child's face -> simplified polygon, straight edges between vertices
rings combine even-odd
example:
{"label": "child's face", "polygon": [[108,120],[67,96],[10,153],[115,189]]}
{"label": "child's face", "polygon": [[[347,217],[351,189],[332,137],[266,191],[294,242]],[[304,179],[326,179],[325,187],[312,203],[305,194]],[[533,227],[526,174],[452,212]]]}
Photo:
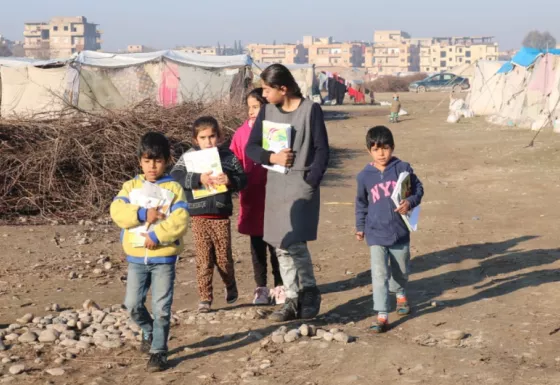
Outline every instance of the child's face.
{"label": "child's face", "polygon": [[154,182],[161,178],[165,172],[167,165],[167,161],[163,158],[149,159],[146,155],[142,155],[140,159],[140,166],[144,175],[145,179],[150,182]]}
{"label": "child's face", "polygon": [[252,121],[256,120],[257,117],[259,113],[261,106],[260,102],[255,98],[250,96],[247,100],[248,112],[249,119]]}
{"label": "child's face", "polygon": [[218,139],[218,135],[212,127],[203,128],[198,132],[197,136],[194,141],[201,149],[205,149],[212,148],[217,146]]}
{"label": "child's face", "polygon": [[373,145],[369,152],[373,159],[374,164],[381,167],[385,167],[389,162],[391,160],[394,149],[387,145],[381,146]]}
{"label": "child's face", "polygon": [[277,105],[283,103],[286,97],[287,91],[286,87],[281,87],[280,89],[274,88],[268,85],[263,83],[262,87],[263,89],[263,97],[266,98],[269,103]]}

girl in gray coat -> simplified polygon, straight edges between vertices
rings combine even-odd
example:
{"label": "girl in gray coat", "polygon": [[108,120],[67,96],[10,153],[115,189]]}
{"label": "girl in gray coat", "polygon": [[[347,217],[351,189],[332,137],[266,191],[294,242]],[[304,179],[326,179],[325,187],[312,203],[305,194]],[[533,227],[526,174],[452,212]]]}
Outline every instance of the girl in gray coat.
{"label": "girl in gray coat", "polygon": [[[287,173],[269,172],[266,187],[264,230],[264,240],[276,249],[287,299],[283,307],[271,315],[272,320],[282,322],[299,318],[307,319],[315,317],[320,311],[321,296],[316,284],[311,257],[306,242],[316,240],[319,220],[320,202],[319,186],[327,167],[329,156],[328,138],[321,107],[309,100],[303,98],[299,87],[289,70],[281,64],[273,64],[264,70],[261,75],[264,96],[270,104],[263,106],[256,120],[246,147],[246,153],[254,162],[265,165],[279,165],[288,168]],[[291,147],[278,153],[266,151],[262,146],[264,120],[282,124],[290,124],[292,128]]]}

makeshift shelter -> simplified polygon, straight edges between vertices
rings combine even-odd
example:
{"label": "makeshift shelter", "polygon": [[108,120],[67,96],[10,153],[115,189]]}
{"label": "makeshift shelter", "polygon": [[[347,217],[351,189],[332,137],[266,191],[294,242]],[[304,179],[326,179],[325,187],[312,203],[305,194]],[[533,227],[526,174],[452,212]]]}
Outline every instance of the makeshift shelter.
{"label": "makeshift shelter", "polygon": [[[315,66],[311,64],[285,64],[285,67],[289,69],[299,86],[305,98],[310,98],[318,92],[318,80],[315,73]],[[262,63],[254,62],[252,68],[254,77],[253,78],[254,84],[259,83],[260,79],[260,75],[267,67],[271,65],[270,63]],[[317,88],[317,92],[313,91]]]}
{"label": "makeshift shelter", "polygon": [[494,65],[479,65],[475,71],[474,78],[467,101],[469,108],[477,115],[488,116],[488,120],[493,123],[526,128],[539,129],[557,124],[560,114],[560,50],[552,50],[544,51],[526,48],[522,48],[510,61],[498,67]]}
{"label": "makeshift shelter", "polygon": [[54,61],[31,61],[27,59],[0,60],[0,77],[2,84],[1,114],[5,117],[13,114],[26,115],[61,111],[66,107],[76,107],[85,111],[115,110],[128,108],[145,100],[150,100],[167,107],[186,101],[242,100],[252,77],[251,67],[252,61],[248,55],[228,56],[207,56],[188,54],[178,51],[162,51],[151,53],[129,54],[112,54],[89,51],[84,51],[68,59],[54,68]]}

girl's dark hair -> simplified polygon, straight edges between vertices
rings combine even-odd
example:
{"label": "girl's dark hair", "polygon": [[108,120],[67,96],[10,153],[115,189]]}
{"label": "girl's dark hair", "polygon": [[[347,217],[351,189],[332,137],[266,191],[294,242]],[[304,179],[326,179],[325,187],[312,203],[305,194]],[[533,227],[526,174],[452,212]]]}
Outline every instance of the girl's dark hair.
{"label": "girl's dark hair", "polygon": [[395,145],[394,140],[392,133],[388,127],[382,126],[377,126],[369,129],[366,135],[366,141],[367,149],[370,150],[373,146],[380,147],[388,146],[394,150]]}
{"label": "girl's dark hair", "polygon": [[218,121],[214,117],[208,116],[204,116],[199,118],[193,123],[192,132],[193,140],[197,137],[199,132],[203,130],[203,129],[212,128],[214,134],[219,138],[221,137],[221,132]]}
{"label": "girl's dark hair", "polygon": [[267,85],[273,88],[279,89],[282,87],[286,87],[288,93],[292,96],[303,98],[300,88],[289,69],[281,64],[272,64],[263,71],[260,76],[261,80]]}
{"label": "girl's dark hair", "polygon": [[166,136],[161,133],[157,132],[147,132],[141,139],[137,151],[138,158],[145,157],[149,159],[163,159],[168,162],[171,156],[170,144]]}
{"label": "girl's dark hair", "polygon": [[247,95],[245,99],[245,103],[247,103],[247,100],[252,97],[253,98],[257,100],[261,105],[268,104],[268,102],[265,97],[264,99],[263,92],[263,91],[262,87],[258,87],[260,88],[256,88],[251,91]]}

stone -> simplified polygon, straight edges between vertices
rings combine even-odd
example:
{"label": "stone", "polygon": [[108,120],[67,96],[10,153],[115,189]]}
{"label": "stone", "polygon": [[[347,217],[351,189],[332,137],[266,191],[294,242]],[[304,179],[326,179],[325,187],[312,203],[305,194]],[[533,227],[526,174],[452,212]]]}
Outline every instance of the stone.
{"label": "stone", "polygon": [[441,344],[446,347],[456,347],[460,346],[461,342],[461,340],[455,340],[445,339],[441,341]]}
{"label": "stone", "polygon": [[58,332],[59,333],[65,333],[69,330],[68,329],[67,325],[62,324],[58,323],[60,324],[54,324],[52,328],[54,330]]}
{"label": "stone", "polygon": [[14,341],[18,340],[20,336],[16,333],[12,333],[7,335],[3,338],[7,341]]}
{"label": "stone", "polygon": [[39,358],[36,358],[34,361],[34,363],[39,365],[43,363],[43,359]]}
{"label": "stone", "polygon": [[70,352],[68,352],[65,354],[65,358],[69,360],[71,359],[75,359],[76,357],[76,355]]}
{"label": "stone", "polygon": [[18,338],[18,340],[19,342],[24,343],[28,343],[35,342],[38,338],[38,337],[35,333],[31,332],[27,332],[23,334]]}
{"label": "stone", "polygon": [[284,341],[287,343],[291,343],[296,341],[300,337],[299,332],[298,330],[293,330],[284,335]]}
{"label": "stone", "polygon": [[61,376],[65,374],[65,370],[61,368],[55,368],[51,369],[47,369],[46,372],[47,373],[50,375],[55,376]]}
{"label": "stone", "polygon": [[55,342],[58,338],[58,334],[55,330],[51,330],[47,329],[47,330],[42,331],[40,335],[39,336],[39,342],[50,343],[51,343]]}
{"label": "stone", "polygon": [[14,375],[18,375],[24,372],[25,372],[26,368],[25,365],[21,364],[17,364],[19,365],[12,365],[9,369],[10,374]]}
{"label": "stone", "polygon": [[61,341],[60,345],[71,348],[72,347],[76,346],[77,342],[76,340],[70,339],[66,339],[62,341]]}
{"label": "stone", "polygon": [[72,280],[77,278],[78,276],[79,275],[75,272],[73,271],[69,273],[68,278],[68,279]]}
{"label": "stone", "polygon": [[315,335],[319,338],[323,338],[323,337],[326,332],[325,330],[321,329],[317,329]]}
{"label": "stone", "polygon": [[116,322],[116,318],[110,315],[105,315],[102,322],[102,325],[114,325]]}
{"label": "stone", "polygon": [[263,370],[265,370],[271,367],[272,366],[271,363],[264,363],[260,365],[260,369]]}
{"label": "stone", "polygon": [[21,324],[25,324],[30,323],[33,319],[34,318],[33,314],[29,313],[27,314],[24,315],[24,316],[17,320],[16,321]]}
{"label": "stone", "polygon": [[444,334],[444,338],[450,340],[461,340],[465,338],[466,337],[466,333],[460,330],[452,330],[454,331],[449,331]]}
{"label": "stone", "polygon": [[83,303],[83,306],[84,310],[88,311],[95,310],[100,310],[100,308],[93,300],[89,299]]}
{"label": "stone", "polygon": [[86,350],[90,348],[91,344],[83,341],[78,341],[76,344],[76,348],[83,350]]}
{"label": "stone", "polygon": [[82,321],[78,321],[76,324],[76,328],[80,331],[82,331],[84,328],[84,323]]}
{"label": "stone", "polygon": [[277,344],[281,344],[285,342],[284,337],[284,335],[277,334],[273,334],[271,338],[272,342],[276,343]]}
{"label": "stone", "polygon": [[308,336],[310,335],[309,331],[310,332],[309,326],[305,324],[304,324],[300,326],[299,331],[302,336]]}
{"label": "stone", "polygon": [[343,332],[336,332],[338,333],[334,334],[334,340],[344,343],[349,343],[351,340],[350,336]]}
{"label": "stone", "polygon": [[76,340],[77,338],[77,333],[75,331],[71,330],[68,330],[64,332],[63,335],[65,338],[65,339]]}
{"label": "stone", "polygon": [[79,340],[82,342],[89,344],[92,344],[94,341],[93,337],[85,336],[81,335]]}
{"label": "stone", "polygon": [[122,342],[119,340],[114,340],[110,341],[105,341],[100,345],[104,348],[109,349],[117,349],[121,347],[122,347]]}
{"label": "stone", "polygon": [[3,342],[1,338],[0,339],[0,351],[5,351],[7,349]]}
{"label": "stone", "polygon": [[334,335],[339,332],[340,332],[340,330],[336,328],[331,328],[329,332]]}
{"label": "stone", "polygon": [[7,332],[12,332],[16,330],[21,328],[21,325],[16,323],[17,324],[10,324],[7,329],[9,331]]}
{"label": "stone", "polygon": [[60,365],[65,364],[63,363],[67,360],[66,359],[62,357],[58,357],[58,358],[54,360],[54,362],[56,365]]}
{"label": "stone", "polygon": [[75,357],[71,357],[74,358],[81,353],[81,349],[76,347],[72,348],[67,349],[67,352]]}
{"label": "stone", "polygon": [[105,262],[104,265],[104,269],[107,270],[111,270],[112,268],[112,263],[110,262]]}
{"label": "stone", "polygon": [[37,324],[39,324],[41,322],[42,318],[40,317],[35,317],[34,319],[33,317],[32,323]]}
{"label": "stone", "polygon": [[5,357],[4,358],[3,357],[1,361],[3,364],[7,364],[12,362],[10,358]]}
{"label": "stone", "polygon": [[67,326],[71,328],[73,328],[77,326],[77,321],[74,319],[69,319],[67,323]]}
{"label": "stone", "polygon": [[99,268],[96,268],[92,271],[94,275],[101,275],[103,272],[103,270]]}
{"label": "stone", "polygon": [[288,332],[288,328],[285,326],[281,326],[280,328],[276,330],[273,334],[283,335],[287,333]]}
{"label": "stone", "polygon": [[246,371],[241,374],[241,378],[248,378],[253,377],[255,376],[255,372],[251,371]]}
{"label": "stone", "polygon": [[334,335],[333,334],[329,332],[325,332],[323,336],[323,339],[328,342],[330,342],[334,339]]}
{"label": "stone", "polygon": [[54,303],[51,307],[51,310],[55,312],[59,312],[60,310],[60,305],[55,303],[55,305]]}

